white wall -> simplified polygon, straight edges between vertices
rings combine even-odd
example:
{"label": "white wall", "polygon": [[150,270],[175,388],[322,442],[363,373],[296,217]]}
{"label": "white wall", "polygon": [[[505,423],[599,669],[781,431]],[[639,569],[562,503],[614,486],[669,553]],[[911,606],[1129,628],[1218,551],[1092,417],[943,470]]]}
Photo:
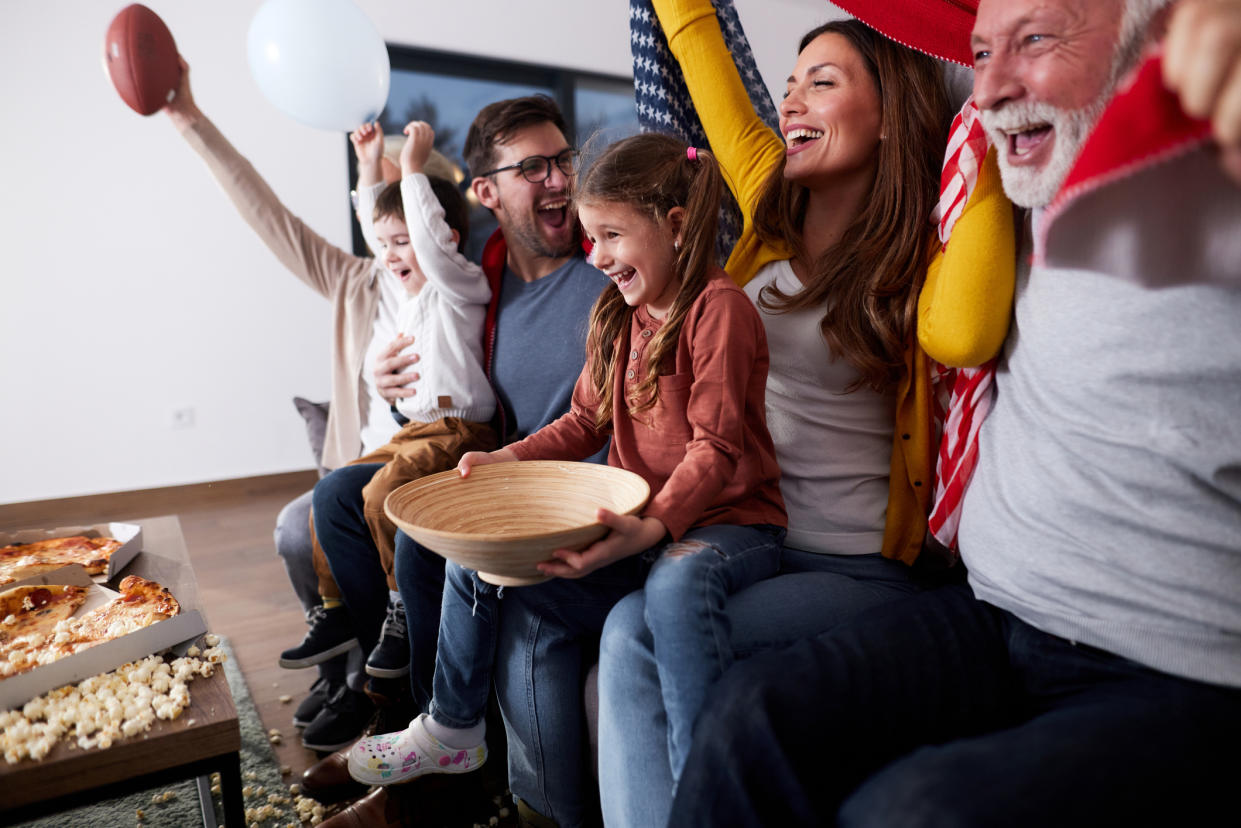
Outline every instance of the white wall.
{"label": "white wall", "polygon": [[[0,186],[5,194],[0,229],[0,504],[307,469],[311,463],[301,422],[289,400],[295,394],[323,400],[328,394],[330,323],[327,303],[287,274],[240,220],[197,158],[161,114],[144,119],[123,106],[101,68],[102,42],[108,23],[126,0],[5,0],[0,6]],[[250,158],[289,207],[342,247],[349,244],[345,135],[311,130],[284,117],[261,96],[246,67],[245,33],[260,0],[225,0],[208,4],[143,0],[167,22],[191,67],[195,99],[238,148]],[[628,75],[627,4],[622,0],[457,0],[451,3],[357,0],[389,42]],[[839,12],[821,0],[736,0],[769,87],[782,88],[799,34]],[[188,407],[195,413],[193,427],[174,429],[173,412]]]}

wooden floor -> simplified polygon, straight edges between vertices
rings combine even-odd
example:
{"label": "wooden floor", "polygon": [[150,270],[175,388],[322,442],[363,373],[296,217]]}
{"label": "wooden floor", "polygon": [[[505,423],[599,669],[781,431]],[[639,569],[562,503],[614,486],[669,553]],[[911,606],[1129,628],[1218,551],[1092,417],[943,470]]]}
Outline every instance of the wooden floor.
{"label": "wooden floor", "polygon": [[[0,530],[118,521],[169,514],[178,515],[193,564],[210,630],[229,638],[266,730],[280,730],[283,743],[275,747],[280,762],[291,770],[285,780],[294,782],[318,756],[300,745],[300,732],[291,724],[292,711],[318,673],[313,669],[292,671],[277,667],[278,652],[299,642],[306,630],[301,609],[274,546],[273,531],[278,511],[293,498],[311,488],[318,476],[309,471],[296,473],[171,488],[0,506]],[[292,703],[280,703],[281,695],[291,695]]]}

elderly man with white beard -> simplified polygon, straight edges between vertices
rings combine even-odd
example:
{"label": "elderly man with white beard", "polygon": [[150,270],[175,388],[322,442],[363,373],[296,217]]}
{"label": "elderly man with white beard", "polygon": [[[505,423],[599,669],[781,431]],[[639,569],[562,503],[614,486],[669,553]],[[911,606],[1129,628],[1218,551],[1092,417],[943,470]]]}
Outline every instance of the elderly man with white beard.
{"label": "elderly man with white beard", "polygon": [[[997,366],[995,403],[981,430],[978,464],[964,502],[958,541],[969,579],[856,618],[810,641],[741,662],[728,672],[700,720],[670,819],[670,825],[1009,826],[1204,825],[1236,820],[1234,786],[1241,766],[1241,284],[1208,283],[1189,272],[1177,286],[1154,290],[1099,270],[1051,268],[1030,250],[1046,208],[1057,195],[1093,126],[1152,35],[1163,31],[1166,3],[1148,0],[980,0],[973,36],[976,102],[998,155],[1006,194],[1028,212],[1011,329]],[[1234,171],[1241,138],[1241,5],[1233,0],[1195,0],[1173,11],[1165,76],[1192,113],[1213,116],[1222,168]]]}

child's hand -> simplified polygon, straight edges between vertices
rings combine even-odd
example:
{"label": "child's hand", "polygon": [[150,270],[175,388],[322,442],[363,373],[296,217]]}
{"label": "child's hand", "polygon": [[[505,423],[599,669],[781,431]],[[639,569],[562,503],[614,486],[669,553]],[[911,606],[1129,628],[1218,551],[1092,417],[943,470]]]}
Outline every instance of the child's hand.
{"label": "child's hand", "polygon": [[408,137],[402,149],[400,157],[402,172],[402,176],[422,172],[432,150],[434,139],[434,131],[428,123],[421,121],[412,121],[404,128],[404,132]]}
{"label": "child's hand", "polygon": [[668,531],[663,523],[656,518],[619,515],[606,509],[599,509],[597,519],[612,530],[607,536],[581,551],[557,550],[553,552],[553,559],[538,564],[539,571],[548,575],[566,578],[580,578],[606,565],[646,550],[660,543]]}
{"label": "child's hand", "polygon": [[462,456],[457,466],[458,471],[463,478],[469,477],[471,469],[475,466],[504,462],[515,462],[519,459],[506,447],[492,452],[471,451]]}
{"label": "child's hand", "polygon": [[382,162],[384,146],[384,136],[377,122],[363,124],[353,131],[349,136],[358,160],[359,186],[371,186],[382,181]]}

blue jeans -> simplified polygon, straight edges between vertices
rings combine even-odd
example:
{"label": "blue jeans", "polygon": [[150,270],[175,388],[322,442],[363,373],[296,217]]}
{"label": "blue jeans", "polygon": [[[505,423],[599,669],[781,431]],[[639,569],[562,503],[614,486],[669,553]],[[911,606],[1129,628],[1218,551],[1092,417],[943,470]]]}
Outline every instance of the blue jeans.
{"label": "blue jeans", "polygon": [[[307,615],[322,602],[318,592],[318,581],[312,562],[312,544],[309,521],[313,491],[307,491],[283,507],[278,515],[274,535],[276,549],[283,562],[291,584]],[[362,673],[364,663],[363,654],[355,647],[347,653],[333,658],[318,665],[318,673],[332,686],[348,681],[351,686],[360,687],[364,680]]]}
{"label": "blue jeans", "polygon": [[814,825],[833,822],[841,826],[986,826],[1207,825],[1235,811],[1234,783],[1241,766],[1241,689],[1209,685],[1156,672],[1123,658],[1043,633],[998,608],[975,600],[966,586],[931,591],[894,607],[864,613],[820,636],[740,664],[721,681],[703,716],[671,813],[672,825]]}
{"label": "blue jeans", "polygon": [[752,584],[776,574],[785,529],[721,524],[696,528],[660,549],[643,586],[646,625],[651,633],[663,704],[668,720],[667,750],[675,781],[690,749],[694,725],[707,692],[734,661],[730,619],[724,608],[729,596]]}
{"label": "blue jeans", "polygon": [[[578,581],[552,580],[535,586],[506,589],[498,632],[474,632],[473,647],[495,646],[495,686],[509,739],[509,788],[525,803],[564,828],[592,823],[596,816],[582,697],[582,680],[591,665],[606,614],[619,599],[642,586],[655,551],[610,565]],[[702,600],[696,604],[697,644],[673,644],[682,649],[704,646],[704,670],[716,669],[705,652],[714,648],[716,665],[730,658],[731,649],[721,645],[728,637],[726,620],[704,621],[714,602],[756,577],[767,575],[782,531],[714,525],[687,533],[681,545],[670,545],[681,553],[655,566],[663,575],[650,574],[646,584],[675,594],[674,581],[697,577]],[[487,603],[495,601],[495,588],[465,576],[465,570],[449,575],[441,630],[460,629],[476,600],[480,617],[495,618]],[[469,724],[481,719],[485,685],[471,684],[458,677],[470,694],[464,705],[445,700],[437,719]],[[668,602],[663,624],[676,624],[675,605],[690,605],[683,599]],[[447,634],[439,642],[442,654],[464,642],[450,643]],[[458,615],[450,621],[447,603],[451,592]],[[667,760],[669,743],[665,736],[658,748]],[[692,548],[702,555],[683,555]],[[722,556],[720,547],[731,551]]]}
{"label": "blue jeans", "polygon": [[[669,724],[652,636],[646,621],[646,591],[625,597],[610,613],[601,642],[599,676],[599,774],[603,812],[608,826],[666,825],[673,799],[674,779],[669,757]],[[741,659],[816,635],[860,611],[912,595],[921,588],[910,568],[877,555],[849,556],[815,554],[787,548],[781,552],[781,574],[739,591],[728,600],[725,610],[731,626],[731,646],[736,658]]]}
{"label": "blue jeans", "polygon": [[[641,556],[632,556],[577,580],[553,579],[537,585],[501,589],[479,580],[475,573],[451,563],[447,566],[443,595],[433,709],[439,722],[466,727],[482,720],[493,675],[508,738],[510,788],[516,796],[563,828],[588,824],[597,820],[584,726],[583,678],[608,612],[619,599],[640,586],[648,565]],[[402,562],[418,544],[397,542],[397,575],[404,598],[406,583],[401,578]]]}
{"label": "blue jeans", "polygon": [[413,700],[420,710],[427,710],[433,696],[433,682],[443,594],[445,589],[445,562],[442,557],[422,547],[401,531],[397,531],[395,538],[394,575],[404,605],[410,649],[410,683]]}
{"label": "blue jeans", "polygon": [[312,499],[315,533],[327,559],[363,653],[369,654],[378,642],[388,603],[387,579],[363,512],[362,490],[383,464],[363,463],[338,468],[321,479],[315,486]]}

